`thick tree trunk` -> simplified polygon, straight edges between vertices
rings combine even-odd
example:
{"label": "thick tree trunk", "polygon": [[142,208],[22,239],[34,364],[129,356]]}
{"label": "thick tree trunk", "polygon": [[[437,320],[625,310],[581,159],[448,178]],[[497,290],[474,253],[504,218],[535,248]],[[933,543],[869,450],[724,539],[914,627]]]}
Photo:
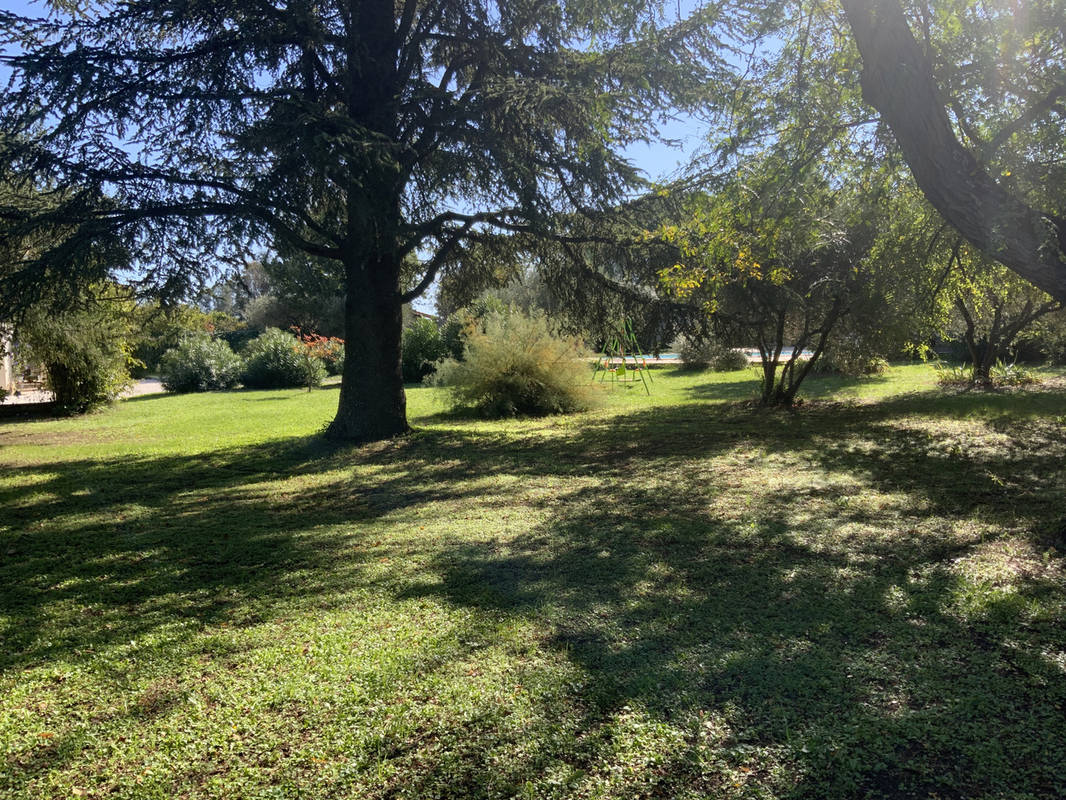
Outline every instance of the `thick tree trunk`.
{"label": "thick tree trunk", "polygon": [[1058,299],[1066,302],[1066,222],[1032,208],[1002,188],[958,141],[935,84],[931,64],[911,32],[898,0],[841,0],[863,61],[862,85],[864,98],[877,109],[893,132],[921,190],[946,221],[983,252]]}
{"label": "thick tree trunk", "polygon": [[388,256],[380,256],[367,263],[361,258],[346,264],[345,353],[342,381],[337,414],[327,431],[327,437],[334,440],[358,443],[382,440],[409,432],[406,416],[406,399],[402,379],[401,360],[402,308],[398,283],[399,263],[388,263]]}
{"label": "thick tree trunk", "polygon": [[393,0],[368,0],[349,4],[347,55],[352,76],[348,91],[348,110],[353,127],[376,133],[375,147],[350,154],[347,194],[347,225],[345,269],[345,356],[337,415],[326,432],[329,439],[357,443],[382,440],[409,432],[401,367],[402,302],[399,283],[403,254],[398,241],[402,222],[401,200],[405,178],[395,157],[398,146],[400,80],[397,71],[399,41],[396,32],[396,7]]}

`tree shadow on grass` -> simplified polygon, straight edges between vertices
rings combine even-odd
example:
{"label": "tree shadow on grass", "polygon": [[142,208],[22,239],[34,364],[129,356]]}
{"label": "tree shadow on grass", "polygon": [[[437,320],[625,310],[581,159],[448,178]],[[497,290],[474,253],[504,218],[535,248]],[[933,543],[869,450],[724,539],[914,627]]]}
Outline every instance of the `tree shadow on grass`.
{"label": "tree shadow on grass", "polygon": [[799,393],[799,398],[810,399],[822,399],[835,397],[843,390],[861,386],[873,386],[887,384],[891,379],[887,373],[880,375],[850,376],[835,374],[813,375],[804,380]]}
{"label": "tree shadow on grass", "polygon": [[734,402],[755,401],[759,398],[760,385],[757,376],[752,371],[747,373],[748,377],[725,381],[717,380],[712,380],[694,385],[687,390],[689,395],[696,400],[719,402]]}
{"label": "tree shadow on grass", "polygon": [[[550,646],[584,672],[582,729],[610,731],[626,707],[687,732],[679,751],[663,755],[654,796],[722,791],[723,774],[741,775],[782,797],[1063,796],[1066,691],[1060,665],[1063,588],[1057,558],[1001,586],[970,584],[958,567],[988,541],[954,532],[955,524],[991,525],[1041,547],[1066,508],[1062,393],[1042,392],[1003,398],[932,393],[861,406],[812,406],[794,414],[696,403],[587,420],[582,428],[469,431],[456,424],[368,448],[333,448],[315,439],[292,439],[195,455],[71,461],[21,468],[18,486],[0,491],[3,519],[0,603],[7,618],[0,667],[26,667],[185,625],[256,624],[277,604],[300,596],[331,603],[352,586],[369,586],[366,563],[381,554],[364,541],[368,524],[438,502],[512,504],[515,483],[487,486],[485,476],[512,476],[519,485],[574,480],[573,488],[539,509],[547,518],[515,536],[488,532],[482,541],[419,542],[439,582],[394,581],[390,589],[402,598],[437,597],[489,620],[505,616],[539,621],[551,629]],[[473,751],[462,756],[468,797],[504,767]],[[513,775],[559,758],[546,733]],[[745,484],[744,464],[782,458],[780,485],[764,471]],[[960,420],[989,427],[993,435],[972,442]],[[595,772],[597,751],[591,747],[583,771]]]}
{"label": "tree shadow on grass", "polygon": [[[290,590],[275,583],[284,574],[313,568],[329,556],[300,544],[300,532],[330,517],[328,510],[311,518],[297,497],[271,503],[257,485],[310,467],[320,449],[315,441],[297,440],[198,455],[59,462],[19,467],[19,483],[0,492],[0,507],[4,508],[3,554],[0,558],[0,604],[8,618],[0,666],[11,667],[132,639],[178,618],[206,623],[223,619],[239,598]],[[38,636],[62,612],[81,614],[81,619],[68,619],[63,636]]]}
{"label": "tree shadow on grass", "polygon": [[55,419],[60,417],[56,405],[53,401],[34,403],[16,403],[0,405],[0,422],[6,423],[17,422],[28,422]]}
{"label": "tree shadow on grass", "polygon": [[[148,403],[181,394],[177,392],[170,392],[166,390],[161,390],[156,392],[141,394],[120,398],[117,403],[123,405],[132,403],[137,404]],[[222,390],[213,390],[213,391],[199,393],[204,395],[217,394],[223,394]]]}
{"label": "tree shadow on grass", "polygon": [[[932,515],[985,513],[994,517],[1023,517],[1037,539],[1058,533],[1066,500],[1061,483],[1063,439],[1053,440],[1062,427],[1030,426],[1024,420],[1066,409],[1061,393],[1033,393],[1011,397],[919,395],[866,406],[809,408],[797,413],[766,411],[740,406],[681,405],[604,418],[592,416],[584,427],[550,439],[537,430],[520,435],[445,429],[428,430],[383,446],[359,449],[335,448],[316,438],[298,438],[194,455],[71,461],[19,467],[20,481],[0,492],[6,532],[0,588],[5,605],[28,609],[50,596],[27,588],[42,575],[67,596],[101,591],[92,574],[109,575],[103,585],[120,586],[114,599],[137,595],[153,583],[138,579],[127,585],[113,573],[113,557],[158,550],[201,567],[179,570],[181,587],[254,583],[256,563],[276,564],[297,556],[299,533],[307,528],[371,520],[396,510],[436,501],[483,496],[478,478],[503,473],[522,478],[592,476],[611,482],[670,476],[661,496],[646,499],[650,510],[673,508],[679,496],[702,497],[704,475],[685,468],[688,461],[734,452],[798,455],[833,473],[853,475],[883,491],[903,491]],[[965,436],[902,426],[898,420],[921,414],[956,419],[978,414],[991,417],[1004,431],[1002,448],[995,453],[964,452]],[[259,484],[339,470],[336,477],[295,494],[272,495]],[[141,570],[153,571],[161,561],[124,560],[121,573],[133,580]],[[374,468],[364,479],[346,471],[355,466]],[[166,594],[172,587],[165,579],[154,590]]]}
{"label": "tree shadow on grass", "polygon": [[[635,709],[692,733],[657,771],[655,796],[723,792],[722,775],[730,769],[782,797],[1061,797],[1066,791],[1066,689],[1061,661],[1061,629],[1066,596],[1059,556],[1005,579],[969,580],[965,565],[1003,536],[1046,546],[1046,530],[1059,524],[1066,501],[1062,428],[1045,418],[1061,407],[1062,396],[1051,393],[1000,398],[947,396],[933,392],[871,406],[825,406],[787,415],[727,409],[701,432],[688,423],[708,409],[674,408],[655,419],[632,415],[616,420],[610,435],[587,433],[581,451],[602,448],[599,473],[608,483],[574,495],[552,520],[519,542],[499,540],[442,553],[435,565],[441,581],[410,587],[402,597],[434,596],[481,612],[538,618],[553,628],[552,644],[589,675],[584,697],[595,703],[587,727],[607,726]],[[732,448],[792,454],[850,485],[764,487],[751,510],[735,515],[708,502],[729,488],[730,474],[678,476],[667,495],[641,487],[641,459],[652,474],[678,456],[719,455]],[[922,425],[922,419],[952,421],[969,417],[990,424],[993,442],[965,442],[968,433]],[[885,496],[880,506],[846,501],[873,491]],[[707,742],[699,721],[707,716],[720,738]],[[968,524],[993,530],[976,536],[953,531]],[[647,447],[623,451],[617,443],[637,441],[643,432]]]}
{"label": "tree shadow on grass", "polygon": [[[761,391],[761,373],[757,365],[746,373],[748,378],[723,381],[710,381],[692,386],[688,391],[693,398],[718,402],[758,401]],[[858,386],[867,386],[887,383],[890,379],[888,375],[852,377],[837,375],[817,375],[806,378],[799,393],[799,400],[819,400],[836,396],[842,390]]]}
{"label": "tree shadow on grass", "polygon": [[629,488],[624,499],[629,508],[645,509],[640,517],[604,508],[602,490],[592,490],[565,513],[519,545],[467,546],[439,556],[440,583],[409,588],[403,597],[435,596],[483,612],[540,618],[553,627],[552,643],[589,676],[582,698],[594,706],[585,724],[591,731],[636,711],[689,732],[667,771],[657,770],[657,797],[687,792],[720,793],[723,772],[738,771],[779,797],[973,797],[1013,793],[1017,796],[1058,797],[1064,789],[1066,692],[1061,667],[1041,654],[1056,639],[1059,620],[1032,621],[1026,612],[1028,602],[1063,592],[1052,579],[1032,579],[1016,594],[987,600],[972,618],[959,616],[960,597],[968,590],[949,566],[972,546],[913,535],[830,550],[790,521],[790,509],[805,498],[783,492],[744,521],[726,522],[693,511],[653,513],[660,499]]}

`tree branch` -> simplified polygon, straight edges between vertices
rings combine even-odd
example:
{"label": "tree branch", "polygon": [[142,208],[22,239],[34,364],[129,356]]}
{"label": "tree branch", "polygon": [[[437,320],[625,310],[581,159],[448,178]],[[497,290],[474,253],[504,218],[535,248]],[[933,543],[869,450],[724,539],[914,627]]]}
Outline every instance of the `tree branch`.
{"label": "tree branch", "polygon": [[1066,85],[1056,85],[1048,94],[1025,110],[1022,114],[999,130],[983,148],[983,160],[988,161],[1002,145],[1006,143],[1012,136],[1025,128],[1042,115],[1055,107],[1062,98],[1066,97]]}
{"label": "tree branch", "polygon": [[441,267],[447,259],[451,252],[473,225],[474,221],[467,221],[459,230],[455,232],[443,243],[429,263],[421,281],[409,291],[401,295],[402,303],[408,303],[421,296],[435,279]]}
{"label": "tree branch", "polygon": [[896,138],[919,187],[942,216],[978,249],[1058,299],[1066,301],[1066,223],[1049,213],[1034,209],[997,183],[956,138],[933,77],[932,68],[907,24],[898,0],[842,0],[842,4],[863,60],[862,85],[864,98],[879,111]]}

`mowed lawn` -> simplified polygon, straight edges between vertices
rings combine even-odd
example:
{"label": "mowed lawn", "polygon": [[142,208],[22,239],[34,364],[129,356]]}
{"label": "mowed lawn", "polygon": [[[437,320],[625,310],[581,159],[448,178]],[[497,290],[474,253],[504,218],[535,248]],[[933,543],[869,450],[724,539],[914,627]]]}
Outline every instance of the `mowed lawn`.
{"label": "mowed lawn", "polygon": [[336,408],[337,389],[140,398],[81,420],[0,422],[0,798],[218,798],[1062,798],[1066,794],[1066,382],[1060,373],[1041,388],[997,393],[943,393],[928,366],[897,366],[885,379],[815,381],[797,412],[757,410],[751,375],[656,372],[652,395],[615,389],[597,412],[553,419],[486,422],[449,416],[441,390],[414,388],[408,396],[414,436],[361,448],[331,448],[316,436]]}

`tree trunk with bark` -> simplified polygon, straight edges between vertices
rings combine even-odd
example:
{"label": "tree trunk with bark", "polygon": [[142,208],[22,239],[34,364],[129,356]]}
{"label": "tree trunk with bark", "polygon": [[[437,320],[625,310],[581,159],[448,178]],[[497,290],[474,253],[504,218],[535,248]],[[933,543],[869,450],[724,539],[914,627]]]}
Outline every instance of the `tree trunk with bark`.
{"label": "tree trunk with bark", "polygon": [[877,109],[893,132],[919,187],[945,220],[977,248],[1058,299],[1066,302],[1066,221],[1031,207],[1001,187],[963,146],[955,135],[933,77],[932,65],[911,32],[898,0],[841,0],[863,61],[862,86],[864,99]]}
{"label": "tree trunk with bark", "polygon": [[406,402],[401,367],[402,306],[399,289],[399,259],[390,265],[386,256],[368,261],[354,257],[346,266],[345,333],[345,352],[341,387],[337,413],[327,432],[327,437],[336,441],[369,442],[401,435],[409,431],[406,415]]}
{"label": "tree trunk with bark", "polygon": [[351,74],[348,89],[348,113],[354,126],[373,132],[373,146],[351,156],[347,204],[346,247],[343,259],[345,299],[345,354],[337,413],[325,434],[332,440],[356,443],[379,441],[409,432],[401,366],[402,310],[400,279],[403,256],[399,242],[403,220],[401,201],[407,177],[397,161],[400,84],[397,71],[398,47],[395,12],[393,0],[370,0],[352,6],[347,57]]}

